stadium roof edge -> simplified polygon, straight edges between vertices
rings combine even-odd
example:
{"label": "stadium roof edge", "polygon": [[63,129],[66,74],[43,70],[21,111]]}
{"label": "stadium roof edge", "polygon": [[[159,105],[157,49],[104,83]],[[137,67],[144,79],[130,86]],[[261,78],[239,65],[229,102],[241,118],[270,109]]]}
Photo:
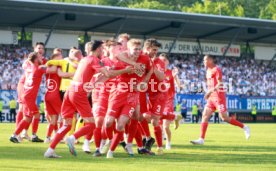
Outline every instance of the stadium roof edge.
{"label": "stadium roof edge", "polygon": [[241,17],[226,16],[222,15],[205,14],[193,13],[189,13],[177,11],[167,11],[163,10],[147,9],[130,8],[124,7],[120,7],[114,6],[116,7],[111,6],[97,5],[88,4],[70,3],[54,2],[44,1],[24,0],[10,0],[8,1],[15,2],[19,2],[30,3],[34,4],[34,3],[42,5],[56,5],[66,7],[71,7],[76,8],[74,7],[87,8],[95,8],[105,10],[115,10],[122,11],[130,13],[135,12],[152,13],[159,14],[163,14],[184,15],[192,16],[197,17],[206,17],[215,19],[219,18],[220,19],[228,19],[246,21],[265,22],[272,23],[276,24],[276,22],[272,20],[262,19],[255,18]]}
{"label": "stadium roof edge", "polygon": [[[162,35],[170,37],[175,37],[179,29],[180,28],[173,23],[185,23],[185,30],[181,37],[196,38],[207,37],[214,40],[219,39],[231,40],[231,36],[235,35],[236,29],[234,28],[243,28],[242,37],[237,38],[237,41],[243,42],[252,40],[263,43],[275,43],[276,21],[260,19],[237,17],[211,15],[203,14],[195,14],[180,12],[156,10],[136,9],[121,7],[115,7],[95,5],[63,3],[43,1],[21,0],[15,0],[5,1],[0,1],[0,15],[4,16],[5,20],[0,22],[0,26],[40,28],[42,29],[51,28],[56,17],[59,21],[59,22],[54,29],[81,31],[88,31],[97,32],[101,31],[109,33],[116,33],[120,25],[123,21],[117,18],[127,19],[127,22],[121,31],[130,33],[141,34],[149,33],[153,36],[158,36]],[[76,16],[75,21],[69,22],[64,20],[61,16],[66,14],[75,14]],[[141,25],[146,27],[137,27],[135,23]],[[59,16],[53,15],[57,13]],[[39,20],[43,18],[43,22]],[[92,31],[88,29],[92,27]],[[251,29],[251,34],[250,31],[247,29]]]}

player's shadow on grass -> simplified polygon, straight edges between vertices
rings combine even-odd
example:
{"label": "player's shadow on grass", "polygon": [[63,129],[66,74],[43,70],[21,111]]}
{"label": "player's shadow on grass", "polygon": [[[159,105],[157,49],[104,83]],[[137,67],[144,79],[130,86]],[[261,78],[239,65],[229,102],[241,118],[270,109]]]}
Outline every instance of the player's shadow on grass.
{"label": "player's shadow on grass", "polygon": [[200,149],[214,151],[234,151],[247,152],[245,151],[252,152],[270,152],[275,151],[276,153],[276,145],[275,147],[271,146],[238,146],[240,145],[232,146],[224,146],[206,145],[201,146],[199,145],[180,145],[177,144],[172,146],[173,149]]}
{"label": "player's shadow on grass", "polygon": [[[119,162],[123,161],[129,163],[152,163],[173,162],[177,162],[188,163],[192,162],[205,163],[209,163],[246,164],[275,164],[276,153],[271,154],[272,151],[275,151],[275,148],[271,147],[266,147],[252,146],[246,147],[224,146],[199,146],[177,145],[172,147],[174,148],[188,149],[188,152],[181,152],[177,151],[178,149],[170,151],[164,151],[164,155],[160,156],[144,156],[136,154],[135,153],[135,157],[128,157],[127,153],[121,152],[116,152],[114,155],[115,159],[111,160],[114,162]],[[105,155],[99,158],[93,158],[92,154],[88,155],[83,153],[82,151],[78,149],[78,157],[71,156],[67,149],[63,147],[57,151],[59,155],[64,157],[60,159],[44,159],[43,154],[46,149],[36,146],[31,147],[21,146],[8,146],[0,147],[1,154],[0,159],[9,159],[12,163],[14,159],[15,160],[31,160],[39,162],[39,160],[59,160],[63,162],[72,162],[72,160],[79,162],[90,162],[101,163],[110,162],[110,160],[106,160]]]}

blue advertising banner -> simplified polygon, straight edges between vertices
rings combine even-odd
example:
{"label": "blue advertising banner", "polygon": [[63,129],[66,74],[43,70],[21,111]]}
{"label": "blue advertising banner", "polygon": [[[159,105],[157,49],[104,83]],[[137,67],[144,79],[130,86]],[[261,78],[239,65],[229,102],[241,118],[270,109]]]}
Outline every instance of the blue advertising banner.
{"label": "blue advertising banner", "polygon": [[[232,95],[227,95],[227,108],[230,110],[251,110],[253,104],[256,104],[257,108],[257,110],[271,110],[274,104],[275,106],[276,104],[276,97],[243,97]],[[206,103],[206,102],[203,95],[183,94],[176,94],[176,98],[175,103],[180,102],[184,99],[188,102],[187,103],[188,108],[191,108],[194,103],[198,103],[199,102],[203,105],[207,104]],[[4,108],[8,107],[9,102],[12,98],[17,99],[17,92],[14,90],[0,90],[0,99],[3,100],[4,104]],[[43,101],[43,94],[44,93],[40,92],[37,99],[37,103],[38,105],[42,99]]]}
{"label": "blue advertising banner", "polygon": [[[273,105],[276,105],[276,97],[243,97],[232,95],[227,95],[227,108],[230,110],[251,110],[253,104],[255,104],[257,106],[257,110],[272,110]],[[199,102],[204,105],[206,104],[206,102],[203,95],[199,95],[183,94],[177,94],[176,97],[177,101],[180,102],[184,99],[188,102],[187,103],[188,108],[191,108],[194,103],[199,103]]]}
{"label": "blue advertising banner", "polygon": [[[12,98],[13,99],[17,100],[17,91],[15,90],[0,90],[0,98],[3,102],[4,105],[3,108],[7,108],[9,106],[9,102]],[[43,101],[43,97],[44,98],[42,93],[40,91],[37,98],[37,104],[39,104],[42,99]]]}

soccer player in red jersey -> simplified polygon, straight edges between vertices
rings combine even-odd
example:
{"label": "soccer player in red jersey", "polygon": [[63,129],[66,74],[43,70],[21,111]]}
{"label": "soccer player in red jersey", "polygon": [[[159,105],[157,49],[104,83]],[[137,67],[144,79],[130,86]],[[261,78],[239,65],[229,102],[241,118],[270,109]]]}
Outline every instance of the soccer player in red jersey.
{"label": "soccer player in red jersey", "polygon": [[245,136],[247,140],[250,138],[250,131],[249,127],[238,121],[233,118],[231,118],[227,115],[226,100],[225,89],[224,91],[222,80],[222,72],[220,68],[216,65],[214,57],[210,56],[211,55],[206,55],[204,58],[204,64],[207,70],[206,75],[208,90],[204,97],[207,102],[207,103],[204,109],[202,117],[201,130],[201,134],[199,139],[191,141],[192,144],[201,145],[205,144],[204,143],[205,135],[207,130],[208,124],[208,122],[210,118],[216,109],[219,111],[219,114],[222,120],[229,123],[229,124],[240,127],[240,128],[244,129]]}
{"label": "soccer player in red jersey", "polygon": [[[164,82],[163,83],[164,77],[165,65],[163,61],[157,56],[158,50],[161,45],[156,39],[147,39],[144,44],[144,52],[146,52],[150,58],[152,63],[153,69],[147,75],[145,80],[149,80],[148,83],[149,106],[148,112],[143,116],[148,120],[150,120],[154,128],[154,132],[157,143],[157,155],[162,155],[163,153],[162,142],[162,129],[160,126],[159,121],[163,112],[165,103],[165,101],[167,94],[166,88]],[[151,143],[152,138],[151,138],[147,140],[145,145],[148,150],[150,151],[154,141],[152,142]]]}
{"label": "soccer player in red jersey", "polygon": [[[163,53],[159,55],[159,57],[165,64],[165,77],[164,81],[168,90],[167,94],[167,98],[164,109],[163,115],[161,118],[163,121],[163,128],[165,132],[166,138],[166,149],[169,150],[171,149],[171,138],[170,123],[171,125],[172,121],[176,121],[175,128],[176,129],[177,129],[179,125],[179,121],[180,121],[182,117],[179,115],[176,115],[174,112],[174,104],[175,90],[175,86],[174,81],[178,82],[177,78],[177,74],[178,72],[177,68],[173,69],[174,70],[167,69],[169,64],[168,56],[164,53]],[[177,117],[177,116],[179,116],[181,117]]]}
{"label": "soccer player in red jersey", "polygon": [[75,140],[83,136],[91,134],[95,128],[95,124],[93,116],[91,111],[91,107],[87,98],[87,93],[86,86],[88,86],[93,76],[97,72],[101,72],[108,77],[109,77],[106,69],[100,65],[99,57],[102,52],[102,41],[94,41],[92,48],[92,55],[82,59],[79,64],[70,86],[66,91],[62,105],[61,112],[64,122],[63,126],[58,130],[54,138],[46,152],[45,151],[44,157],[51,158],[57,158],[61,156],[56,155],[54,151],[57,145],[70,130],[72,126],[72,119],[76,110],[77,110],[80,115],[83,119],[84,123],[84,127],[83,127],[78,130],[72,135],[66,138],[67,144],[70,150],[71,154],[77,156],[74,145]]}
{"label": "soccer player in red jersey", "polygon": [[[102,137],[102,133],[103,125],[105,117],[107,112],[109,100],[110,92],[114,91],[116,87],[116,83],[117,79],[116,76],[123,74],[127,72],[129,67],[125,67],[125,64],[117,59],[117,57],[121,51],[121,44],[117,42],[114,40],[109,40],[105,43],[109,51],[109,57],[102,59],[101,61],[105,67],[107,67],[108,70],[112,70],[112,78],[104,82],[104,84],[99,85],[95,85],[98,87],[94,90],[96,90],[97,98],[96,103],[93,98],[93,112],[95,119],[96,124],[96,128],[94,132],[94,137],[96,148],[96,152],[92,155],[96,157],[101,155],[100,149],[101,145],[107,144],[106,146],[110,145],[110,143],[113,137],[112,132],[114,131],[109,129],[105,139],[104,138],[102,143],[101,141]],[[104,142],[107,137],[109,141],[108,142]],[[104,153],[103,150],[102,153]]]}
{"label": "soccer player in red jersey", "polygon": [[[23,74],[19,80],[17,88],[18,99],[19,107],[18,112],[16,118],[16,127],[18,127],[18,125],[23,118],[23,101],[22,97],[24,90],[25,74]],[[24,130],[24,134],[21,134],[24,136],[18,136],[19,141],[22,141],[22,138],[24,138],[28,140],[30,140],[32,139],[28,136],[27,131]],[[29,64],[30,65],[31,65],[29,61],[30,60],[26,60],[26,62],[25,60],[22,66],[23,70],[27,68]]]}
{"label": "soccer player in red jersey", "polygon": [[[23,116],[23,102],[21,98],[22,95],[24,90],[25,75],[24,73],[21,77],[17,88],[18,92],[19,106],[19,110],[16,121],[17,124],[16,125],[22,120]],[[44,43],[40,42],[37,42],[34,47],[34,52],[37,52],[40,59],[41,61],[42,59],[42,64],[44,64],[48,61],[43,57],[45,51],[44,50]],[[17,138],[21,139],[22,138],[29,140],[32,140],[31,136],[30,138],[27,132],[28,129],[30,125],[28,125],[25,130],[24,128],[21,135],[22,136]],[[33,119],[32,125],[37,124],[37,120]],[[36,139],[33,140],[34,141],[38,140],[34,137],[32,137]],[[23,64],[24,65],[27,63]]]}
{"label": "soccer player in red jersey", "polygon": [[[51,66],[51,69],[54,71],[46,74],[46,82],[47,90],[46,92],[44,102],[45,100],[45,113],[47,114],[49,125],[48,125],[46,138],[43,143],[50,143],[51,139],[52,132],[57,128],[57,123],[59,115],[61,111],[62,100],[61,99],[59,89],[61,81],[61,78],[68,78],[73,76],[73,74],[72,73],[68,73],[60,72],[62,71],[57,72],[57,67],[55,66]],[[62,53],[56,53],[51,56],[51,60],[62,60],[63,58],[61,54]]]}
{"label": "soccer player in red jersey", "polygon": [[110,93],[108,109],[105,126],[107,129],[111,127],[117,118],[116,132],[112,140],[110,148],[107,154],[107,158],[113,158],[113,153],[120,141],[123,137],[125,126],[129,121],[131,117],[135,111],[135,107],[137,106],[139,97],[138,85],[142,80],[142,76],[145,71],[147,66],[143,66],[143,61],[148,59],[140,55],[141,47],[141,41],[136,39],[131,39],[128,43],[128,52],[120,55],[124,55],[134,63],[138,64],[143,67],[139,69],[135,69],[135,73],[129,74],[123,74],[118,77],[118,83],[115,90]]}
{"label": "soccer player in red jersey", "polygon": [[24,102],[23,109],[24,117],[20,122],[17,127],[13,135],[10,139],[11,142],[18,143],[18,136],[21,132],[22,130],[27,128],[30,124],[33,118],[35,120],[33,124],[33,134],[32,141],[35,142],[43,142],[43,140],[39,139],[37,135],[36,135],[38,128],[38,123],[40,118],[40,114],[38,108],[36,104],[36,99],[39,89],[43,74],[44,74],[46,70],[45,66],[40,66],[42,62],[40,57],[38,53],[34,52],[33,52],[28,56],[28,60],[31,64],[26,67],[25,70],[25,74],[24,91],[22,96],[23,104]]}

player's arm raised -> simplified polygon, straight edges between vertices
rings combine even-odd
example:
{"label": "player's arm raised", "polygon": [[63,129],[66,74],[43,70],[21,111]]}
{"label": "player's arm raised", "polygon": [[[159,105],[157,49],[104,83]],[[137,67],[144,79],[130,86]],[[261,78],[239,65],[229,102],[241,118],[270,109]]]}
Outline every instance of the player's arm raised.
{"label": "player's arm raised", "polygon": [[173,71],[172,69],[172,74],[175,82],[178,88],[181,88],[180,79],[179,81],[178,74],[179,72],[177,67],[174,67]]}
{"label": "player's arm raised", "polygon": [[117,59],[130,65],[134,66],[134,68],[138,70],[142,70],[142,68],[141,64],[137,63],[134,61],[133,61],[127,57],[127,53],[125,52],[120,53],[117,57]]}

